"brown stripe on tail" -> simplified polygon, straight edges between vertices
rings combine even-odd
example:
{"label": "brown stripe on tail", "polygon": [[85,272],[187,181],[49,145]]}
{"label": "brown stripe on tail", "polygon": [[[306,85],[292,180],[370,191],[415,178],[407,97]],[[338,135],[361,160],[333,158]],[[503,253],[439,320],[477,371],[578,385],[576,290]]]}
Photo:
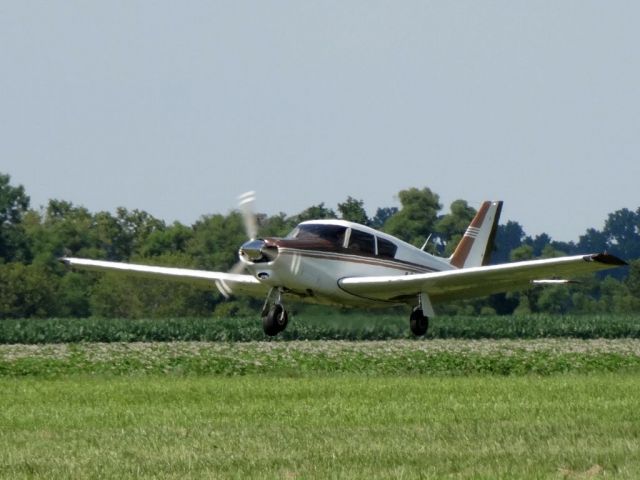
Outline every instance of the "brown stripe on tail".
{"label": "brown stripe on tail", "polygon": [[[475,266],[486,265],[489,261],[497,228],[498,221],[502,206],[502,202],[498,202],[484,201],[467,229],[464,235],[450,259],[450,264],[458,268],[462,268],[466,266]],[[493,205],[495,207],[490,218],[486,218]],[[469,256],[473,249],[474,253],[470,259]],[[482,244],[476,245],[476,242],[481,242]],[[491,222],[490,226],[487,222]]]}

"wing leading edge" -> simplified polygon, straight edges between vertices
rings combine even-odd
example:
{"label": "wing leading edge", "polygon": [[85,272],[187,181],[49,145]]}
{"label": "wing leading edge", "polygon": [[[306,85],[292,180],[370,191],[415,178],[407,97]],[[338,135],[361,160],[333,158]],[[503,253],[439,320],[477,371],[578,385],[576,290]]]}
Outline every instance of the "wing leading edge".
{"label": "wing leading edge", "polygon": [[206,288],[217,287],[224,296],[233,293],[246,294],[256,296],[262,296],[267,293],[268,288],[251,275],[237,274],[200,270],[124,263],[65,257],[60,259],[64,263],[76,269],[105,272],[106,271],[119,272],[139,277],[171,280]]}
{"label": "wing leading edge", "polygon": [[612,255],[606,254],[590,254],[510,263],[497,265],[467,268],[422,274],[372,277],[348,277],[340,280],[339,285],[344,291],[357,296],[374,300],[397,301],[413,300],[419,293],[426,293],[433,302],[456,300],[516,290],[524,289],[535,280],[583,275],[600,270],[627,265],[624,261]]}

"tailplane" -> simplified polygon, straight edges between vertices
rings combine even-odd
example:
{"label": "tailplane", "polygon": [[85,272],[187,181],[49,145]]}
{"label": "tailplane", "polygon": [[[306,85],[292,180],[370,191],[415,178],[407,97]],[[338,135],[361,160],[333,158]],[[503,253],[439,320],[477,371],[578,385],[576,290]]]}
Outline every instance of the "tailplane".
{"label": "tailplane", "polygon": [[484,201],[449,260],[450,264],[459,268],[477,267],[478,266],[487,265],[489,262],[503,202],[501,201]]}

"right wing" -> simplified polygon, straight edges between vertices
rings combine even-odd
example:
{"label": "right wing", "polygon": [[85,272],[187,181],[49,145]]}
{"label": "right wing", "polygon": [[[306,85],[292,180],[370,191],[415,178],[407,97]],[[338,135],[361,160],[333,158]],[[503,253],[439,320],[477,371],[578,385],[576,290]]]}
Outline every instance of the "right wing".
{"label": "right wing", "polygon": [[75,269],[95,271],[105,271],[118,272],[139,277],[162,279],[188,283],[198,286],[210,288],[214,286],[225,296],[237,293],[246,294],[253,296],[265,296],[269,288],[250,275],[168,267],[154,266],[67,257],[63,257],[59,260]]}
{"label": "right wing", "polygon": [[425,293],[435,302],[457,300],[516,290],[526,289],[531,283],[559,283],[555,279],[567,276],[574,277],[605,269],[626,265],[627,263],[609,254],[593,254],[525,261],[496,265],[465,268],[411,275],[399,275],[372,277],[347,277],[340,280],[339,285],[346,292],[363,298],[393,302],[414,300],[418,294]]}

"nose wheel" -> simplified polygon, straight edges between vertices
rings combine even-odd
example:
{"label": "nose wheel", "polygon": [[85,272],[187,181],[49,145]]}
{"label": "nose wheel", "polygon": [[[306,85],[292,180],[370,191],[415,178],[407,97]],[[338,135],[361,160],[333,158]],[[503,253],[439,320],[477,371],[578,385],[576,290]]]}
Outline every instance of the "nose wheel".
{"label": "nose wheel", "polygon": [[281,292],[276,289],[272,289],[267,297],[262,313],[262,320],[264,333],[269,336],[274,336],[283,331],[284,331],[288,323],[288,313],[281,303]]}
{"label": "nose wheel", "polygon": [[263,329],[266,335],[272,336],[276,335],[285,329],[288,323],[288,314],[281,304],[275,304],[269,308],[267,314],[262,317]]}

